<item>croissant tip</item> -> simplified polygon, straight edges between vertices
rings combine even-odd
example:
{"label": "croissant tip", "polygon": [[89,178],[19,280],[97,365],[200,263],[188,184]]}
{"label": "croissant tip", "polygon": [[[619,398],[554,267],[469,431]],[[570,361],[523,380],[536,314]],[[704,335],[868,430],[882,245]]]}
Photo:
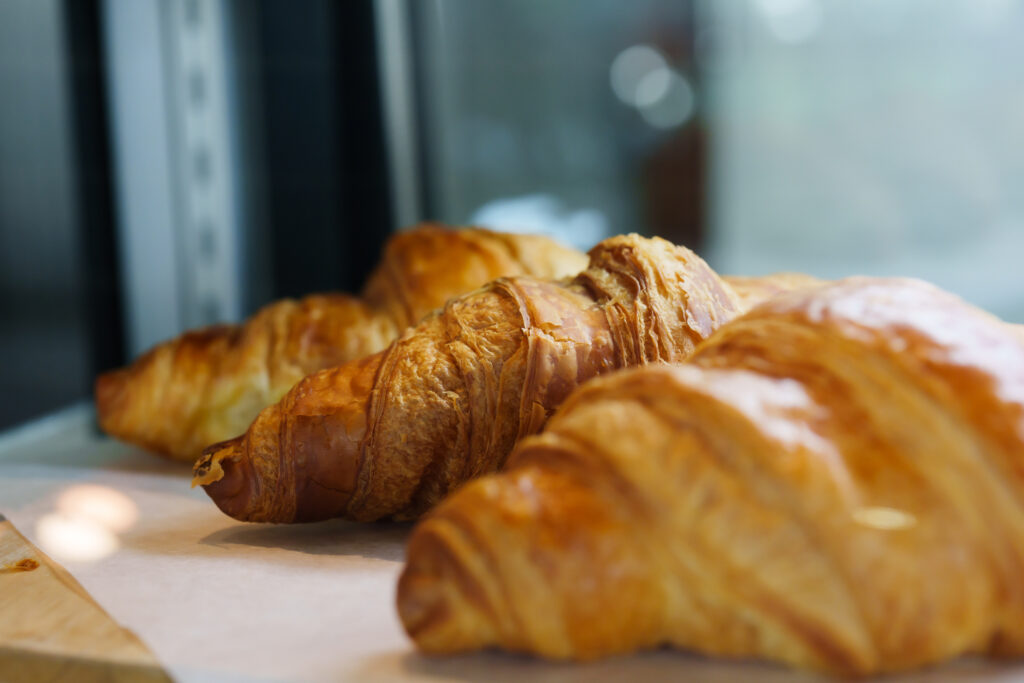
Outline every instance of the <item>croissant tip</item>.
{"label": "croissant tip", "polygon": [[226,441],[207,447],[193,466],[193,478],[190,487],[207,486],[223,479],[226,473],[222,463],[226,460],[237,460],[239,457],[233,441]]}
{"label": "croissant tip", "polygon": [[259,512],[258,497],[254,492],[255,483],[251,463],[246,455],[245,436],[215,444],[207,448],[194,465],[192,487],[202,486],[206,493],[225,514],[241,521],[264,521]]}

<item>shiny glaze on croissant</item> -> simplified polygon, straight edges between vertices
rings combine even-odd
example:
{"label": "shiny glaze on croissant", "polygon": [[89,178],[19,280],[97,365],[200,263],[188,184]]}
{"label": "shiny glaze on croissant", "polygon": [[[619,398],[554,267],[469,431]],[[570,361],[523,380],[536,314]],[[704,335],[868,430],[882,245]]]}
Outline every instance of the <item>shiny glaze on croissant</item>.
{"label": "shiny glaze on croissant", "polygon": [[475,228],[455,230],[428,223],[393,237],[385,247],[381,262],[372,274],[361,298],[340,294],[312,295],[299,301],[284,300],[266,306],[242,325],[223,325],[190,332],[156,347],[128,367],[102,375],[96,382],[96,404],[101,427],[113,436],[175,459],[194,461],[205,446],[241,434],[262,409],[276,401],[299,380],[313,372],[373,353],[387,346],[403,330],[452,297],[474,289],[499,276],[526,274],[545,278],[576,274],[586,263],[585,255],[540,236],[503,234]]}
{"label": "shiny glaze on croissant", "polygon": [[606,239],[590,251],[590,266],[571,282],[522,277],[500,279],[469,295],[454,299],[382,353],[306,377],[277,404],[263,411],[244,436],[209,448],[196,466],[196,479],[225,513],[246,521],[289,522],[341,517],[362,521],[415,518],[466,480],[498,469],[518,440],[539,430],[553,410],[580,382],[616,368],[682,360],[715,329],[741,312],[740,298],[694,253],[665,241],[630,235]]}
{"label": "shiny glaze on croissant", "polygon": [[719,330],[684,365],[624,371],[592,381],[571,396],[540,435],[523,441],[502,473],[470,483],[435,509],[413,531],[398,591],[398,611],[409,634],[424,652],[443,654],[494,646],[555,658],[590,659],[668,644],[711,655],[761,658],[848,676],[908,670],[966,654],[1024,657],[1024,344],[1017,330],[930,285],[911,280],[850,279],[828,287],[781,295]]}

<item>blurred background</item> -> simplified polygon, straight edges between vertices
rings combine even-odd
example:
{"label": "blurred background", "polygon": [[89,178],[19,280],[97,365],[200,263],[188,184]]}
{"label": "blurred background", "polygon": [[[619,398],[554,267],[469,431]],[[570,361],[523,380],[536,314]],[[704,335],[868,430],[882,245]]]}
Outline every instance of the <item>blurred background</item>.
{"label": "blurred background", "polygon": [[388,234],[423,219],[548,233],[584,249],[606,235],[629,231],[660,235],[696,249],[719,271],[745,275],[792,269],[830,278],[853,274],[900,274],[928,279],[1011,321],[1024,318],[1024,1],[1008,0],[477,0],[0,0],[0,429],[88,397],[93,377],[188,327],[241,318],[272,298],[360,286]]}

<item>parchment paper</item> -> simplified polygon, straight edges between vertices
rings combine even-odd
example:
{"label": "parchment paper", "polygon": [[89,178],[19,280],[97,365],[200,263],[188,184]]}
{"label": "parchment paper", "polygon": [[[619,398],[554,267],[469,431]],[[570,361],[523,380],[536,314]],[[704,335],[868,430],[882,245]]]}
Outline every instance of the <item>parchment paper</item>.
{"label": "parchment paper", "polygon": [[[0,509],[26,537],[60,560],[40,534],[40,521],[57,512],[67,491],[76,486],[104,487],[128,497],[137,509],[136,521],[116,534],[117,550],[92,561],[63,559],[63,564],[113,617],[140,636],[175,679],[186,681],[352,680],[357,681],[647,681],[809,681],[817,678],[768,665],[719,662],[668,650],[584,665],[553,664],[495,652],[443,660],[419,657],[404,635],[394,609],[394,591],[409,525],[391,524],[359,525],[337,522],[295,526],[267,526],[239,524],[220,513],[201,490],[189,489],[189,467],[171,463],[99,436],[93,428],[91,406],[84,405],[0,436]],[[905,679],[935,681],[1024,681],[1024,665],[1008,666],[969,659]]]}

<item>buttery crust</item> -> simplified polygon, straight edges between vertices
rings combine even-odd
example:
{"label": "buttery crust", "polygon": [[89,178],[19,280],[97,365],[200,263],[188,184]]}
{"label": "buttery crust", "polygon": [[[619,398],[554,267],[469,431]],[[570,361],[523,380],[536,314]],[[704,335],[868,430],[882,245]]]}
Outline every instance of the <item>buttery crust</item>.
{"label": "buttery crust", "polygon": [[739,297],[743,308],[747,310],[766,300],[784,292],[815,287],[824,284],[821,280],[809,275],[800,273],[783,272],[764,276],[726,276],[722,278],[729,284]]}
{"label": "buttery crust", "polygon": [[440,225],[426,224],[394,236],[386,245],[381,262],[371,276],[361,298],[339,294],[312,295],[299,301],[285,300],[268,305],[243,324],[217,326],[190,332],[158,346],[127,367],[102,375],[96,381],[95,396],[100,425],[108,434],[172,458],[193,462],[205,446],[241,434],[262,409],[276,401],[299,380],[313,372],[374,353],[387,346],[405,329],[452,297],[474,289],[499,276],[524,274],[542,277],[559,277],[576,273],[586,265],[585,255],[540,236],[502,234],[476,228],[452,230]]}
{"label": "buttery crust", "polygon": [[339,517],[362,521],[415,518],[465,481],[500,468],[517,441],[536,432],[573,389],[590,378],[621,367],[683,360],[709,334],[742,311],[742,300],[693,252],[660,239],[627,235],[606,239],[590,251],[590,266],[572,280],[558,281],[527,277],[501,278],[470,294],[452,300],[379,354],[308,376],[279,402],[263,411],[242,437],[209,447],[196,465],[194,483],[202,486],[223,511],[239,520],[267,522],[294,522]]}
{"label": "buttery crust", "polygon": [[913,669],[964,654],[1024,657],[1024,344],[1018,330],[932,286],[915,280],[859,278],[774,297],[711,336],[686,364],[628,370],[589,382],[566,401],[541,435],[522,441],[502,473],[470,483],[431,512],[413,531],[398,589],[398,612],[419,649],[445,655],[492,646],[559,659],[590,659],[668,644],[716,656],[762,658],[843,675],[864,675]]}

